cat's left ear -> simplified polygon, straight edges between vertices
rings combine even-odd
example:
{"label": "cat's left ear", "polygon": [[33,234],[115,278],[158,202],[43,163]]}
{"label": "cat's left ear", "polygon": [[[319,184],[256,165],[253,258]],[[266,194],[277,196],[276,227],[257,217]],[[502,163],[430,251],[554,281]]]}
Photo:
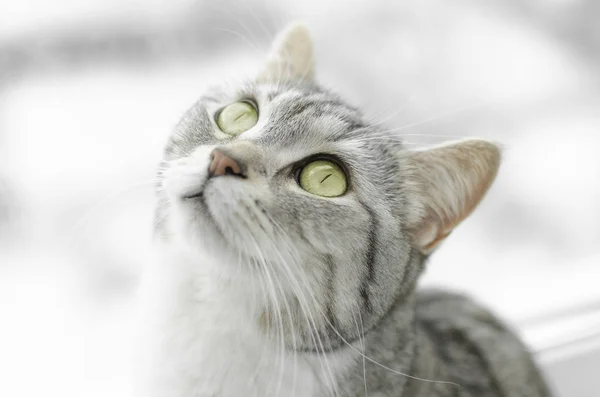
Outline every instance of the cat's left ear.
{"label": "cat's left ear", "polygon": [[409,194],[409,203],[408,226],[414,245],[425,254],[430,254],[440,242],[444,240],[460,222],[464,220],[477,206],[494,181],[500,164],[501,152],[498,146],[488,141],[477,139],[470,139],[437,147],[427,150],[410,152],[405,159],[407,172],[406,183]]}
{"label": "cat's left ear", "polygon": [[277,83],[287,81],[314,81],[314,65],[313,44],[307,27],[300,23],[294,23],[286,29],[275,39],[272,51],[265,65],[257,77],[257,81],[261,83]]}

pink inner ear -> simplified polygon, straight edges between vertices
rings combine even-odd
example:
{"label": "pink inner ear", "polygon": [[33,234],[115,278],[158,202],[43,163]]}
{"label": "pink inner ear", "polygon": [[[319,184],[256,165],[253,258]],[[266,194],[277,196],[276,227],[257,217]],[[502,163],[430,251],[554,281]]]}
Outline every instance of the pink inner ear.
{"label": "pink inner ear", "polygon": [[440,235],[430,243],[422,247],[423,252],[430,252],[434,250],[437,246],[440,243],[448,237],[452,232],[452,230],[448,232]]}
{"label": "pink inner ear", "polygon": [[[453,226],[439,228],[442,223],[439,219],[434,220],[433,218],[429,217],[423,223],[424,227],[420,230],[416,230],[414,234],[415,236],[415,242],[420,249],[425,253],[430,253],[435,249],[437,245],[447,238],[452,232],[454,228],[457,224]],[[448,225],[449,223],[445,221],[444,225]]]}
{"label": "pink inner ear", "polygon": [[413,224],[413,234],[415,238],[415,244],[424,252],[429,253],[443,240],[474,210],[485,195],[495,178],[500,162],[500,150],[491,143],[480,140],[467,140],[421,152],[415,152],[411,157],[411,167],[410,184],[415,192],[415,197],[419,204],[421,215]]}

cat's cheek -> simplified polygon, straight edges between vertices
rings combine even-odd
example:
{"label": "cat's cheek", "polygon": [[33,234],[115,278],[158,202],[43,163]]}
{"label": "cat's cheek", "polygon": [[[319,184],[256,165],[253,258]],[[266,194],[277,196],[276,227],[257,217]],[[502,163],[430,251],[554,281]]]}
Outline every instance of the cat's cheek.
{"label": "cat's cheek", "polygon": [[162,176],[162,186],[169,200],[174,201],[180,200],[181,198],[195,195],[201,193],[204,184],[208,178],[208,170],[210,163],[210,155],[215,147],[211,145],[198,147],[190,156],[178,159],[171,162],[168,168],[163,171]]}
{"label": "cat's cheek", "polygon": [[181,200],[177,200],[172,202],[171,203],[171,207],[170,222],[171,230],[173,230],[174,234],[181,236],[185,236],[190,228],[190,218],[191,210],[182,204],[183,204]]}
{"label": "cat's cheek", "polygon": [[207,178],[207,170],[208,166],[204,167],[200,166],[194,167],[189,166],[184,168],[182,167],[175,170],[167,170],[164,174],[164,178],[162,184],[167,197],[172,202],[180,202],[187,197],[194,196],[200,194],[204,188],[204,184]]}

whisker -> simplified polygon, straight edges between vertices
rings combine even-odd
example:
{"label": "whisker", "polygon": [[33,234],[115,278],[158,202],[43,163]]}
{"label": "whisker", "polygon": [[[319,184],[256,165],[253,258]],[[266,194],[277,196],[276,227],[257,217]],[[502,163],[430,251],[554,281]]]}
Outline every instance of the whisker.
{"label": "whisker", "polygon": [[[341,334],[329,320],[318,304],[314,306],[319,310],[322,317],[328,325],[343,343],[345,343],[349,348],[357,353],[363,357],[363,359],[368,361],[374,364],[395,374],[417,380],[429,383],[446,384],[453,385],[459,387],[461,386],[456,383],[448,381],[435,380],[422,378],[411,375],[395,370],[384,365],[378,362],[357,349],[342,336]],[[305,285],[308,285],[306,280],[302,273],[303,272],[299,272],[301,280],[305,281]],[[310,294],[309,294],[313,299],[316,304],[316,298]],[[279,251],[276,247],[274,251]]]}
{"label": "whisker", "polygon": [[74,224],[68,235],[69,236],[68,241],[72,244],[77,241],[78,237],[80,239],[82,234],[81,230],[95,213],[97,213],[100,209],[126,193],[144,188],[151,188],[156,181],[155,179],[135,183],[125,188],[116,191],[106,196],[91,206]]}
{"label": "whisker", "polygon": [[[466,106],[447,112],[442,113],[416,122],[409,123],[399,127],[389,129],[382,131],[378,133],[385,134],[402,131],[419,126],[421,126],[450,117],[460,113],[470,111],[478,108],[482,108],[489,107],[489,104],[475,104]],[[348,133],[353,134],[372,128],[371,124],[367,126],[355,129]],[[430,136],[434,137],[436,135],[420,134],[415,134],[412,136]],[[452,136],[444,135],[440,135],[436,137],[448,137],[453,138]],[[403,134],[406,136],[410,136],[410,134]]]}
{"label": "whisker", "polygon": [[364,356],[366,351],[365,349],[364,326],[362,321],[362,317],[359,310],[357,310],[359,317],[360,315],[361,328],[360,328],[354,312],[352,314],[353,319],[355,323],[357,329],[357,333],[359,336],[359,342],[360,342],[363,355],[362,359],[363,373],[364,385],[365,393],[365,397],[368,397],[367,379],[366,374],[366,361]]}
{"label": "whisker", "polygon": [[[282,385],[284,371],[285,357],[285,349],[284,328],[283,319],[281,315],[282,312],[277,295],[278,290],[283,296],[285,305],[287,305],[287,309],[288,316],[291,316],[291,312],[289,309],[289,304],[285,298],[285,294],[274,272],[272,274],[267,260],[265,259],[259,244],[254,237],[254,229],[251,224],[239,210],[236,212],[240,218],[245,223],[249,233],[248,238],[250,238],[252,242],[261,266],[264,270],[267,277],[268,282],[273,293],[272,296],[273,303],[275,304],[276,314],[279,324],[278,329],[278,333],[280,341],[280,355],[279,364],[280,368],[279,375],[279,380],[277,386],[275,395],[278,395]],[[250,208],[245,205],[246,210]]]}
{"label": "whisker", "polygon": [[[329,385],[336,396],[340,394],[339,393],[323,344],[320,334],[316,330],[318,329],[316,323],[305,296],[304,291],[300,286],[297,280],[288,266],[280,251],[274,245],[274,251],[279,257],[286,271],[286,277],[289,281],[293,281],[296,286],[296,291],[300,293],[297,297],[301,303],[301,307],[309,324],[309,330],[317,351],[317,355],[320,359],[323,371],[327,371],[331,383]],[[288,235],[285,232],[273,219],[268,218],[279,231],[284,236]],[[310,293],[310,286],[307,291],[315,303],[318,305],[315,297]],[[303,280],[305,285],[308,286],[308,282],[304,279]],[[284,243],[287,247],[287,239],[284,239]],[[300,272],[299,274],[302,280],[302,273]],[[292,249],[288,252],[294,252]],[[317,339],[315,342],[315,334]],[[319,353],[319,346],[321,350]]]}
{"label": "whisker", "polygon": [[209,30],[220,31],[234,35],[239,38],[243,40],[246,44],[250,45],[254,50],[259,51],[259,47],[253,42],[252,41],[242,34],[236,31],[225,28],[211,28],[207,30]]}
{"label": "whisker", "polygon": [[397,371],[382,364],[362,353],[348,342],[346,340],[333,325],[326,319],[332,329],[343,342],[354,351],[359,354],[365,359],[370,362],[376,365],[393,373],[413,379],[429,383],[448,384],[460,387],[462,387],[458,384],[453,382],[447,381],[443,381],[427,379],[414,376],[404,373]]}
{"label": "whisker", "polygon": [[[294,322],[292,316],[292,310],[287,298],[287,294],[283,293],[284,305],[287,311],[288,315],[290,330],[292,337],[292,343],[294,359],[293,382],[294,387],[292,388],[295,396],[295,386],[297,382],[297,340],[294,328]],[[265,223],[263,218],[257,208],[250,203],[245,202],[245,206],[247,209],[261,226],[262,229],[273,233],[273,227],[267,227],[272,225],[268,222]],[[281,289],[283,292],[283,288],[279,279],[272,265],[264,259],[264,255],[258,246],[259,251],[264,264],[270,267],[276,281]]]}

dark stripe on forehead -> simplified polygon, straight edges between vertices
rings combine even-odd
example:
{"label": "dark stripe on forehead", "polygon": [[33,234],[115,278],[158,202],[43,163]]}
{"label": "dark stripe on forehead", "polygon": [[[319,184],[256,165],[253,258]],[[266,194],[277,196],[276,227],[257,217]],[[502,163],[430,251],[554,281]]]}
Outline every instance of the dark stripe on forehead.
{"label": "dark stripe on forehead", "polygon": [[347,118],[340,118],[346,125],[346,130],[340,133],[331,136],[330,140],[333,142],[338,142],[346,140],[350,140],[354,137],[348,134],[352,131],[361,130],[366,128],[366,124],[361,121]]}
{"label": "dark stripe on forehead", "polygon": [[[324,141],[334,142],[343,140],[347,132],[364,126],[356,114],[351,114],[348,107],[328,102],[321,103],[312,101],[307,98],[297,98],[297,99],[270,105],[275,108],[261,135],[256,139],[259,143],[266,146],[279,145],[289,146],[307,138],[306,131],[318,134]],[[320,130],[320,118],[330,117],[336,120],[337,128]],[[329,118],[324,125],[330,122]]]}
{"label": "dark stripe on forehead", "polygon": [[307,96],[304,100],[309,101],[316,112],[315,115],[319,117],[327,115],[328,116],[333,116],[346,125],[347,131],[351,131],[363,126],[362,115],[358,110],[350,106],[337,96],[319,93]]}
{"label": "dark stripe on forehead", "polygon": [[269,91],[267,94],[267,99],[270,103],[272,101],[283,93],[285,91],[277,90],[272,90],[274,91]]}
{"label": "dark stripe on forehead", "polygon": [[299,102],[301,101],[294,103],[287,109],[286,110],[286,115],[290,114],[289,115],[288,117],[296,117],[303,114],[306,111],[311,109],[312,105],[312,103],[308,102]]}
{"label": "dark stripe on forehead", "polygon": [[332,93],[322,90],[315,86],[304,86],[292,87],[287,87],[287,90],[268,94],[269,101],[281,96],[285,96],[278,105],[283,106],[291,102],[299,102],[309,104],[319,110],[334,110],[338,113],[342,113],[346,116],[353,115],[360,115],[360,112],[356,109],[350,106],[340,97]]}

